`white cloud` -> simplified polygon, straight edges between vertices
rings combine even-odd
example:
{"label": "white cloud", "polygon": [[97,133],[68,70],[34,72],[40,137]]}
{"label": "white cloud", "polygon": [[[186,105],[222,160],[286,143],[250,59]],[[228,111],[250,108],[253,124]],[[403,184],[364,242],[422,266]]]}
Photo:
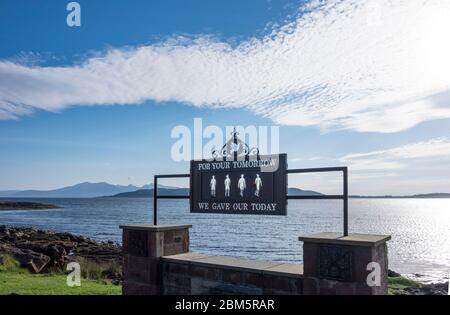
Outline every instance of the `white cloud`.
{"label": "white cloud", "polygon": [[446,137],[439,137],[416,143],[403,145],[399,147],[383,150],[364,153],[356,153],[343,156],[340,160],[345,161],[367,160],[374,159],[406,159],[429,158],[450,158],[450,140]]}
{"label": "white cloud", "polygon": [[425,162],[429,169],[439,169],[440,163],[444,163],[448,165],[445,169],[450,170],[450,139],[446,137],[439,137],[387,149],[360,153],[350,153],[340,157],[328,157],[320,156],[308,158],[292,158],[288,160],[291,162],[314,162],[310,166],[314,167],[316,161],[322,162],[326,160],[328,164],[337,165],[348,165],[352,172],[356,172],[361,175],[364,174],[368,176],[373,177],[378,174],[385,174],[390,171],[390,177],[397,173],[392,171],[403,170],[408,170],[411,163],[416,163]]}
{"label": "white cloud", "polygon": [[[293,158],[290,162],[302,161],[304,167],[321,167],[325,161],[327,165],[348,166],[352,194],[408,194],[430,192],[447,192],[450,185],[450,137],[438,137],[414,143],[407,144],[392,148],[367,152],[352,153],[337,157]],[[295,185],[302,187],[307,183],[320,184],[314,187],[321,192],[322,186],[332,184],[336,187],[340,187],[341,177],[337,177],[337,184],[329,179],[321,178],[320,182],[311,180],[310,175],[300,181],[294,177]],[[307,161],[312,161],[306,165]]]}
{"label": "white cloud", "polygon": [[348,154],[337,159],[339,162],[348,164],[352,171],[367,173],[372,172],[389,171],[401,169],[411,169],[410,164],[421,160],[427,162],[427,165],[432,165],[437,167],[436,161],[446,161],[450,160],[450,139],[444,137],[440,137],[424,141],[405,145],[390,149],[361,153],[356,153]]}
{"label": "white cloud", "polygon": [[253,38],[244,41],[235,47],[206,36],[188,39],[177,37],[162,43],[130,49],[114,49],[101,56],[89,58],[81,65],[61,67],[39,67],[11,61],[0,61],[0,118],[9,119],[30,113],[35,109],[58,111],[73,105],[137,104],[147,100],[162,101],[177,101],[201,107],[243,107],[284,125],[318,126],[324,130],[342,128],[360,131],[394,132],[406,129],[424,121],[450,117],[450,99],[435,101],[436,95],[443,95],[450,90],[450,42],[448,38],[450,7],[450,1],[399,0],[395,1],[330,0],[325,2],[314,1],[300,12],[298,18],[261,39]]}

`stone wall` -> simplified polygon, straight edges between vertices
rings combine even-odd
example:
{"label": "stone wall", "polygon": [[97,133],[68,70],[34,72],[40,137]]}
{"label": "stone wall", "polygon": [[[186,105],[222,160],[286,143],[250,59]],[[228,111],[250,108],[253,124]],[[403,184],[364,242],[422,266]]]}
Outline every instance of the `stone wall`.
{"label": "stone wall", "polygon": [[253,261],[228,257],[210,256],[192,253],[166,257],[162,257],[163,267],[163,288],[164,294],[181,294],[206,295],[210,294],[259,295],[297,295],[302,294],[303,289],[302,274],[302,265],[284,264],[271,262]]}
{"label": "stone wall", "polygon": [[123,275],[124,279],[123,284],[123,295],[143,295],[162,294],[162,266],[161,257],[165,255],[173,255],[181,253],[185,253],[189,251],[189,231],[190,225],[161,225],[157,226],[149,225],[128,225],[120,227],[123,229]]}
{"label": "stone wall", "polygon": [[[319,233],[299,238],[304,242],[303,248],[304,264],[304,294],[320,295],[329,294],[333,295],[337,294],[354,295],[372,295],[387,294],[388,290],[387,275],[388,271],[387,242],[391,236],[379,235],[355,234],[345,237],[338,233]],[[380,285],[369,285],[367,280],[372,272],[371,263],[375,263],[380,267],[379,274]]]}
{"label": "stone wall", "polygon": [[[387,278],[388,264],[386,243],[391,236],[379,235],[353,234],[345,237],[338,233],[321,233],[302,237],[304,265],[261,261],[253,261],[231,257],[210,256],[197,253],[189,253],[189,225],[123,225],[123,295],[158,294],[180,294],[193,295],[214,294],[248,294],[253,295],[346,294],[350,295],[361,294],[373,295],[380,294],[387,294]],[[381,285],[370,285],[367,280],[373,270],[369,268],[370,264],[378,265],[378,278]]]}

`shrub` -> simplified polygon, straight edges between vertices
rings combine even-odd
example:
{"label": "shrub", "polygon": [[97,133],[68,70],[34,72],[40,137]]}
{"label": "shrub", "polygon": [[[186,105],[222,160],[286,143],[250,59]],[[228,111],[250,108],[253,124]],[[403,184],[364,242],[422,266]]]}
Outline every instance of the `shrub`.
{"label": "shrub", "polygon": [[20,269],[20,264],[14,257],[10,255],[4,254],[5,255],[0,255],[0,271],[16,271]]}
{"label": "shrub", "polygon": [[120,265],[114,262],[99,263],[92,260],[84,259],[80,259],[78,262],[80,263],[81,273],[82,278],[95,280],[115,278],[121,274],[121,269]]}

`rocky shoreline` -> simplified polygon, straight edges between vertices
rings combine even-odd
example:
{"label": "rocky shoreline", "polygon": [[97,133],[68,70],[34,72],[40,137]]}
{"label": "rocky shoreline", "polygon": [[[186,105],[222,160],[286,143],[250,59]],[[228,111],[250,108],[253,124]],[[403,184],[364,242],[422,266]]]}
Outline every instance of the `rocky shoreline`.
{"label": "rocky shoreline", "polygon": [[449,287],[449,282],[433,283],[428,283],[426,284],[411,280],[394,271],[390,270],[388,272],[389,281],[394,285],[390,285],[391,294],[398,295],[447,295]]}
{"label": "rocky shoreline", "polygon": [[5,210],[3,211],[12,210],[34,210],[53,209],[59,209],[60,207],[55,205],[32,202],[14,201],[0,201],[0,211]]}
{"label": "rocky shoreline", "polygon": [[[63,270],[67,263],[73,261],[86,261],[98,264],[115,264],[121,267],[122,261],[122,251],[120,245],[111,241],[105,242],[100,242],[81,236],[74,235],[69,233],[58,233],[30,228],[13,227],[0,225],[0,255],[8,255],[12,256],[24,267],[35,273],[45,272],[55,268]],[[115,279],[121,275],[114,275]]]}
{"label": "rocky shoreline", "polygon": [[449,283],[447,282],[445,283],[441,283],[423,284],[422,283],[420,287],[408,287],[401,289],[395,290],[397,295],[448,295],[448,293]]}
{"label": "rocky shoreline", "polygon": [[[122,250],[120,244],[110,241],[102,242],[93,240],[89,238],[68,233],[59,233],[31,228],[23,228],[0,225],[0,256],[6,254],[12,256],[20,262],[21,266],[27,268],[31,271],[37,273],[45,272],[54,268],[58,268],[63,269],[68,262],[84,260],[100,264],[115,264],[121,267],[122,261]],[[402,295],[447,295],[448,286],[448,282],[442,283],[424,284],[408,280],[396,272],[389,270],[389,274],[390,279],[404,279],[407,284],[398,288],[392,288],[393,294]],[[116,274],[109,277],[116,282],[120,282],[121,274]]]}

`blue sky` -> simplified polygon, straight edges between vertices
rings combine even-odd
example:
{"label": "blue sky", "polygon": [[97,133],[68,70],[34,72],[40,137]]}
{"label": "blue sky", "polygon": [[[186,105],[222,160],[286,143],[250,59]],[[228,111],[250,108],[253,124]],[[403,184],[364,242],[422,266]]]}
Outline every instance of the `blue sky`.
{"label": "blue sky", "polygon": [[[280,151],[287,152],[291,168],[342,165],[350,166],[350,192],[354,194],[404,194],[440,191],[448,193],[450,185],[450,71],[447,19],[441,18],[450,10],[446,4],[424,4],[420,1],[399,1],[397,5],[381,5],[373,7],[373,2],[329,1],[319,6],[313,1],[256,0],[238,1],[97,1],[80,1],[82,27],[67,27],[67,1],[1,1],[0,9],[0,189],[50,189],[85,181],[143,185],[151,181],[155,173],[187,172],[189,163],[173,161],[169,153],[174,140],[170,138],[171,129],[178,125],[192,126],[194,117],[202,117],[204,125],[228,126],[233,125],[280,125]],[[289,177],[289,185],[329,192],[339,191],[338,177]]]}

